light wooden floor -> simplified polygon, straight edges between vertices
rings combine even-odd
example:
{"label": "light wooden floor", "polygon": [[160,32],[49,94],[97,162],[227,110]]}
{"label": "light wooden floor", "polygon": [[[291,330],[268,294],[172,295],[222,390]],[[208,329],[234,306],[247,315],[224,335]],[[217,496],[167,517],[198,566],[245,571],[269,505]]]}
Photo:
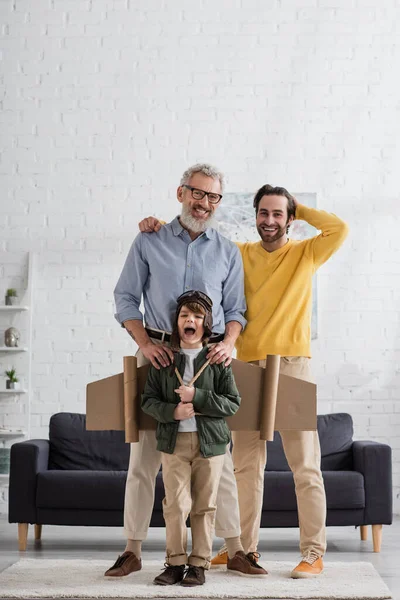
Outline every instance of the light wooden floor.
{"label": "light wooden floor", "polygon": [[[34,526],[29,527],[27,552],[18,552],[17,525],[8,523],[5,515],[0,515],[0,572],[23,557],[45,560],[49,558],[95,558],[109,560],[110,566],[124,549],[123,531],[119,528],[43,526],[41,543],[34,545]],[[396,517],[393,526],[383,526],[382,546],[380,554],[373,552],[371,528],[369,528],[367,541],[360,541],[360,532],[351,527],[328,527],[328,549],[325,561],[367,561],[372,563],[390,589],[395,600],[400,600],[400,517]],[[298,529],[261,529],[259,550],[264,560],[274,560],[291,561],[295,567],[299,559],[298,542]],[[160,569],[164,562],[164,549],[165,533],[163,528],[151,528],[148,539],[143,546],[143,558],[160,559]],[[215,539],[215,549],[218,549],[218,540]]]}

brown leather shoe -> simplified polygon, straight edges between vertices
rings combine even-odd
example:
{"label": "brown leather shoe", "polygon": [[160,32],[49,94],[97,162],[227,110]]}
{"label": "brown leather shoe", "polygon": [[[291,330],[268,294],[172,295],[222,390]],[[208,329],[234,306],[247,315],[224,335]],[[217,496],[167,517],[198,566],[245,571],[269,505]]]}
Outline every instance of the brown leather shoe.
{"label": "brown leather shoe", "polygon": [[165,564],[165,570],[152,581],[156,585],[163,585],[161,586],[173,585],[183,580],[185,571],[185,565],[180,565],[174,566]]}
{"label": "brown leather shoe", "polygon": [[205,570],[203,567],[199,567],[191,565],[189,565],[188,569],[184,578],[181,583],[182,586],[191,587],[202,585],[205,583]]}
{"label": "brown leather shoe", "polygon": [[112,567],[105,572],[104,576],[117,577],[121,577],[126,576],[134,572],[138,571],[142,569],[142,564],[141,559],[138,559],[134,553],[130,551],[126,551],[120,556],[118,558]]}
{"label": "brown leather shoe", "polygon": [[242,576],[264,576],[269,574],[264,568],[260,566],[252,555],[254,553],[248,553],[247,555],[242,551],[237,551],[233,558],[228,559],[227,565],[227,569],[233,571]]}

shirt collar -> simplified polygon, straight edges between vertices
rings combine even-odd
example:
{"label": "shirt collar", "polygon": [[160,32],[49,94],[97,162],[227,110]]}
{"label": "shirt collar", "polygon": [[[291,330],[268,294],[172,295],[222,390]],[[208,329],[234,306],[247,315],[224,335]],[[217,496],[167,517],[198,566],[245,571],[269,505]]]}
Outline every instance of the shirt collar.
{"label": "shirt collar", "polygon": [[[180,223],[178,217],[178,215],[171,223],[171,225],[174,236],[179,236],[184,229]],[[204,233],[207,238],[209,239],[213,239],[215,235],[215,230],[212,228],[207,228]]]}
{"label": "shirt collar", "polygon": [[178,237],[183,230],[183,228],[180,223],[178,217],[175,217],[171,223],[171,225],[174,236]]}

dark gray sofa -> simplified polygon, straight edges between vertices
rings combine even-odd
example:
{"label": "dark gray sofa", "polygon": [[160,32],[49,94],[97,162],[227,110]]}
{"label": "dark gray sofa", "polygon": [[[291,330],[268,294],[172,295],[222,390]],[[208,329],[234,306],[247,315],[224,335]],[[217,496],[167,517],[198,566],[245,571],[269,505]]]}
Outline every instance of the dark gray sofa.
{"label": "dark gray sofa", "polygon": [[[125,482],[129,458],[129,445],[124,443],[124,433],[116,431],[85,431],[85,414],[59,413],[50,417],[49,440],[31,440],[13,444],[11,451],[9,501],[9,523],[18,523],[19,549],[26,550],[28,523],[35,524],[35,538],[40,539],[42,525],[122,526]],[[374,551],[380,551],[381,525],[392,523],[392,488],[391,447],[371,441],[352,441],[353,427],[351,415],[343,413],[317,416],[322,455],[322,467],[327,499],[327,525],[344,525],[361,526],[361,537],[366,540],[366,525],[373,525]],[[298,527],[298,520],[293,477],[286,462],[279,433],[275,433],[274,442],[268,442],[268,458],[265,473],[265,486],[261,527]],[[156,494],[151,526],[165,526],[162,514],[163,482],[159,472],[156,483]]]}

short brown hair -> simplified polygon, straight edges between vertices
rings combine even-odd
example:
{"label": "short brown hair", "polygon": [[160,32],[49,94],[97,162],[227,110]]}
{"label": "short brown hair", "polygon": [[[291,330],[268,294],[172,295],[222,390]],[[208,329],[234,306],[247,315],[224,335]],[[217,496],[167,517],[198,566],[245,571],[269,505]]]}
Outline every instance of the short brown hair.
{"label": "short brown hair", "polygon": [[253,206],[257,217],[259,204],[263,196],[269,196],[274,195],[283,196],[287,198],[287,218],[294,217],[296,212],[296,208],[293,196],[286,189],[282,187],[275,187],[268,184],[265,184],[258,190],[253,201]]}

